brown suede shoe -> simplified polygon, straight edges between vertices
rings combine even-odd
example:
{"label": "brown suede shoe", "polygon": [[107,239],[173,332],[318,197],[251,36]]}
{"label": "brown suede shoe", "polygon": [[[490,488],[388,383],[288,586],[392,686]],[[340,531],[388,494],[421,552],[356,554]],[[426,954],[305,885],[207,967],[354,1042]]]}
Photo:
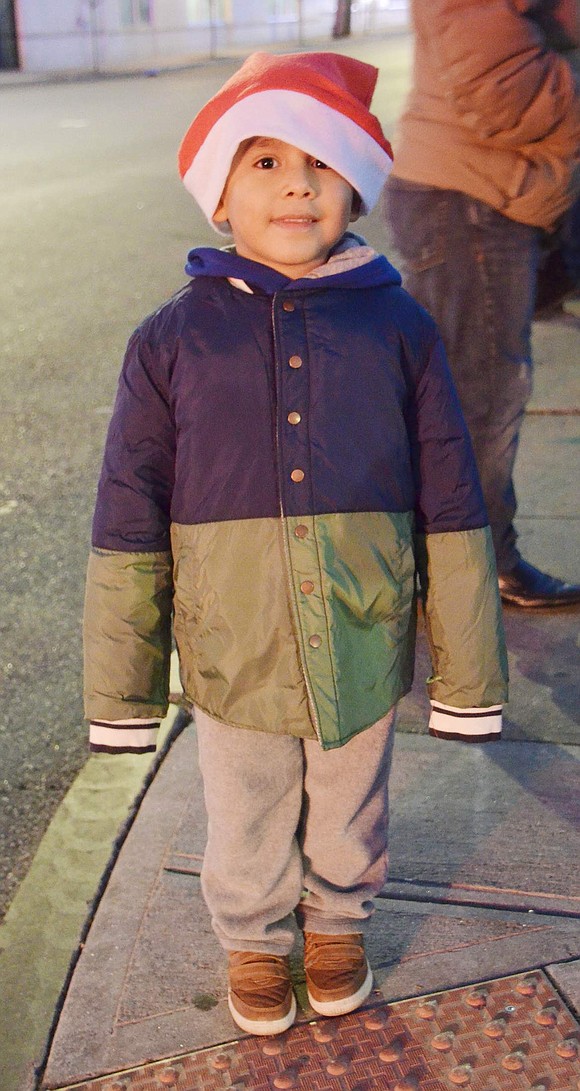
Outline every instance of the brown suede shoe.
{"label": "brown suede shoe", "polygon": [[328,935],[304,932],[304,964],[308,997],[312,1008],[319,1014],[326,1016],[337,1016],[346,1014],[357,1009],[369,995],[373,986],[373,975],[364,951],[362,934]]}
{"label": "brown suede shoe", "polygon": [[229,978],[228,1005],[233,1019],[242,1030],[255,1035],[273,1035],[285,1032],[294,1022],[297,1010],[291,982],[288,958],[260,952],[242,952],[229,953]]}

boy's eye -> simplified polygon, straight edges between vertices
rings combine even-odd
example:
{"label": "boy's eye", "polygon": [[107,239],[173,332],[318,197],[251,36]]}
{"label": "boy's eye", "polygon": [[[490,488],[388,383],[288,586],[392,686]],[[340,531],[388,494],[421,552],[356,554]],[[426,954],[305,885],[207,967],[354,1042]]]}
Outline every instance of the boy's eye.
{"label": "boy's eye", "polygon": [[314,165],[316,169],[322,169],[324,170],[329,169],[327,164],[320,160],[316,159],[315,161],[314,159]]}
{"label": "boy's eye", "polygon": [[262,156],[257,162],[257,166],[261,169],[268,170],[272,169],[276,164],[276,159],[272,156]]}

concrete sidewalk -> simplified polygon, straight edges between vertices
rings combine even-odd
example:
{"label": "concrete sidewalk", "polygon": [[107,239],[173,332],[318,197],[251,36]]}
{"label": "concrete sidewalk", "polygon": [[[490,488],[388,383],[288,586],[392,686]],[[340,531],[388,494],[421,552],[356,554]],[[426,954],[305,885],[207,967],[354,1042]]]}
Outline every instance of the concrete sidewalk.
{"label": "concrete sidewalk", "polygon": [[[392,875],[379,900],[367,943],[378,987],[372,1002],[420,996],[543,967],[571,1009],[580,1005],[580,962],[570,962],[580,956],[580,889],[570,870],[575,853],[572,829],[578,787],[575,747],[527,742],[507,742],[486,748],[437,743],[419,734],[398,734],[392,782]],[[75,972],[56,1032],[42,1086],[54,1088],[229,1043],[240,1037],[227,1011],[224,960],[210,927],[200,893],[199,872],[204,846],[205,818],[193,727],[179,737],[154,780],[118,860]],[[299,1020],[304,1025],[316,1018],[305,1001],[298,943],[294,975],[303,1009]],[[271,1087],[257,1079],[246,1087]]]}
{"label": "concrete sidewalk", "polygon": [[[298,1088],[302,1091],[445,1091],[461,1085],[476,1091],[570,1091],[580,1088],[580,874],[577,653],[578,609],[556,611],[505,611],[511,674],[511,694],[503,742],[482,747],[434,740],[425,735],[427,704],[423,683],[429,669],[424,639],[420,639],[415,688],[401,705],[391,785],[391,869],[371,925],[368,946],[378,985],[364,1011],[336,1020],[318,1020],[306,1003],[298,938],[293,966],[301,1011],[297,1025],[280,1039],[261,1040],[241,1037],[227,1011],[225,965],[200,895],[199,872],[204,845],[205,818],[193,723],[176,734],[142,799],[120,851],[115,850],[108,879],[57,1010],[45,1060],[26,1087],[121,1091],[248,1089]],[[535,326],[536,391],[523,431],[518,471],[519,527],[525,556],[558,575],[578,577],[579,509],[570,510],[576,492],[579,394],[577,372],[580,319],[570,316]]]}

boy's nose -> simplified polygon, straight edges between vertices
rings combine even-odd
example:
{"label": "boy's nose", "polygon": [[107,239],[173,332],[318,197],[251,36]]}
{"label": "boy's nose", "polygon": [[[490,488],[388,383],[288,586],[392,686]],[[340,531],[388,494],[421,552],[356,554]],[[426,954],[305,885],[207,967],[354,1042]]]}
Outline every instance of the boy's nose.
{"label": "boy's nose", "polygon": [[283,189],[285,195],[293,197],[306,197],[315,196],[316,188],[311,172],[307,169],[298,168],[289,173],[284,180]]}

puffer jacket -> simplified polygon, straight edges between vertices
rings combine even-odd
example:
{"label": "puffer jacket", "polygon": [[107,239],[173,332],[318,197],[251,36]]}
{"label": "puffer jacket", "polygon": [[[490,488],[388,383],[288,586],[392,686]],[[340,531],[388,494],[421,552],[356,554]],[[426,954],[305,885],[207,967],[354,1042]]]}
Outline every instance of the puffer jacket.
{"label": "puffer jacket", "polygon": [[567,3],[538,0],[411,0],[415,38],[413,85],[396,130],[393,176],[418,184],[459,191],[484,202],[512,220],[550,230],[572,203],[580,185],[580,99],[572,65],[550,45],[565,51],[574,47],[575,22],[567,11]]}
{"label": "puffer jacket", "polygon": [[93,750],[153,749],[158,725],[167,708],[172,619],[186,699],[228,725],[318,738],[324,749],[338,746],[385,714],[412,685],[416,619],[416,569],[421,569],[433,666],[430,686],[433,733],[482,740],[499,737],[506,684],[505,652],[493,552],[469,441],[434,323],[400,287],[400,277],[384,258],[350,240],[350,248],[304,279],[290,281],[276,271],[228,252],[198,248],[188,258],[192,282],[142,324],[130,340],[108,435],[94,521],[85,610],[86,708]]}

